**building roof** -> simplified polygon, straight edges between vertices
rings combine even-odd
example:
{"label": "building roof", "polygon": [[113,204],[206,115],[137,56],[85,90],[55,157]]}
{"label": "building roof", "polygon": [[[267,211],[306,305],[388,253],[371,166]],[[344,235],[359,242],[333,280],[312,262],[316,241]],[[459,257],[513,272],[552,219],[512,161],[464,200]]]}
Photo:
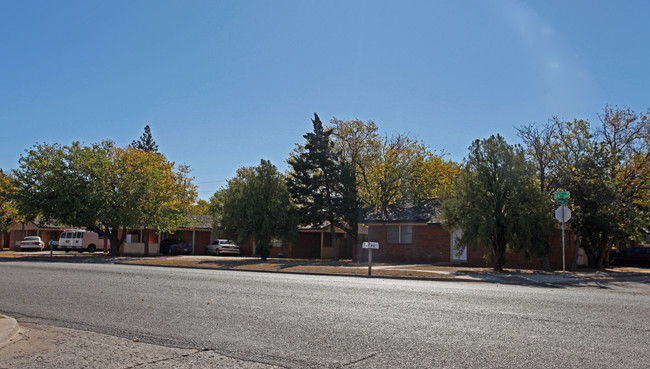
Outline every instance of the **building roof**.
{"label": "building roof", "polygon": [[[213,219],[211,215],[195,214],[186,214],[185,217],[189,220],[188,224],[181,225],[180,228],[191,229],[212,229]],[[45,222],[37,219],[37,220],[26,222],[26,229],[51,229],[62,230],[68,228],[76,228],[58,224],[54,221]],[[18,230],[22,228],[21,223],[14,223],[8,228],[11,230]]]}
{"label": "building roof", "polygon": [[389,206],[385,211],[380,210],[370,213],[365,220],[366,223],[402,222],[419,222],[431,224],[440,224],[440,200],[436,199],[432,199],[422,203],[424,204],[415,205],[411,203],[398,205]]}
{"label": "building roof", "polygon": [[181,228],[192,229],[212,229],[213,223],[213,219],[211,215],[197,214],[186,214],[185,217],[191,221],[186,225],[182,225]]}

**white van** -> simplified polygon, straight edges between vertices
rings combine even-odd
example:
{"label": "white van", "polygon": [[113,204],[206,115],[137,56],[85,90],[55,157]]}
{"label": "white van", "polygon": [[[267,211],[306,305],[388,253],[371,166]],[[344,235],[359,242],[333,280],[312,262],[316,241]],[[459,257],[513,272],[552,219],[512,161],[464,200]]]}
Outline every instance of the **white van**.
{"label": "white van", "polygon": [[99,237],[97,233],[89,231],[77,229],[69,229],[71,230],[66,230],[60,235],[58,248],[67,252],[73,250],[81,252],[85,251],[94,252],[101,247],[103,250],[104,240]]}

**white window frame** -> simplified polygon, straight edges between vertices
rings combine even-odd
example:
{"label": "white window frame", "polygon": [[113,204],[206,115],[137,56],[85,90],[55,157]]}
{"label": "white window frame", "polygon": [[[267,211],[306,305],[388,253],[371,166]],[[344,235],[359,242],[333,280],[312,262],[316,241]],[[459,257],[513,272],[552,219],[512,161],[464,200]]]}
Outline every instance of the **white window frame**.
{"label": "white window frame", "polygon": [[467,261],[467,247],[465,246],[462,253],[458,256],[455,249],[455,245],[457,244],[458,237],[459,239],[462,235],[462,230],[458,229],[452,232],[450,238],[451,236],[450,245],[450,260],[453,261]]}

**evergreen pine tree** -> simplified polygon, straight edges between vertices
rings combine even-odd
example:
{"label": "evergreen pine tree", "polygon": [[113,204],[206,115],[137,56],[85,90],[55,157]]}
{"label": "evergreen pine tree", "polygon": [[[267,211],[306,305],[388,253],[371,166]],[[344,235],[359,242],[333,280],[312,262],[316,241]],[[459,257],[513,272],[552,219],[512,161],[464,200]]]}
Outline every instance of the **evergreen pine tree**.
{"label": "evergreen pine tree", "polygon": [[153,139],[151,133],[149,125],[145,125],[144,132],[138,140],[134,140],[131,145],[134,148],[144,152],[154,153],[158,153],[158,146]]}
{"label": "evergreen pine tree", "polygon": [[356,228],[358,212],[358,203],[356,199],[356,189],[352,172],[348,165],[341,160],[333,148],[330,138],[333,130],[325,130],[317,114],[314,112],[313,127],[313,132],[309,132],[303,136],[307,141],[303,149],[288,160],[293,170],[289,179],[289,189],[300,210],[302,224],[319,227],[329,222],[330,227],[330,244],[333,250],[335,260],[339,258],[339,246],[336,241],[335,227],[339,227],[351,233],[356,232]]}

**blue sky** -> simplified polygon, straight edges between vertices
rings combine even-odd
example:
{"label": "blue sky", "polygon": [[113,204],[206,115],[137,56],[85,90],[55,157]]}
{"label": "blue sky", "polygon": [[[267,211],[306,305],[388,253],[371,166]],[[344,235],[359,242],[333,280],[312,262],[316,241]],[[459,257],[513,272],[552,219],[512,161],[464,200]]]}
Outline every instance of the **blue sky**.
{"label": "blue sky", "polygon": [[514,127],[531,122],[544,122],[553,116],[587,119],[595,123],[606,104],[624,106],[643,112],[649,108],[650,52],[646,44],[650,38],[650,1],[523,1],[519,0],[467,1],[34,1],[0,1],[0,169],[16,168],[21,154],[37,142],[70,144],[73,140],[91,143],[108,138],[125,147],[140,136],[148,123],[161,151],[172,161],[191,165],[201,198],[207,199],[243,166],[257,165],[263,157],[285,170],[287,156],[310,127],[314,111],[326,122],[332,118],[374,120],[385,134],[411,133],[436,150],[445,150],[453,160],[462,161],[472,140],[500,132],[511,143],[518,142]]}

